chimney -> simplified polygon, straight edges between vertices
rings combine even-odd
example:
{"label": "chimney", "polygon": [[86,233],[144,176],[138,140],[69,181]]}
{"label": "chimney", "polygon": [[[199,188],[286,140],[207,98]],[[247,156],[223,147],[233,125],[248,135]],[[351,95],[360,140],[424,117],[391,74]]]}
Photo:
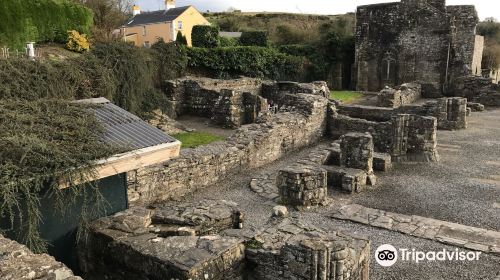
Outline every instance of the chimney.
{"label": "chimney", "polygon": [[140,7],[138,5],[134,5],[132,9],[132,13],[134,17],[135,16],[141,13]]}
{"label": "chimney", "polygon": [[166,8],[164,9],[168,10],[174,8],[175,8],[175,0],[165,0],[165,6]]}

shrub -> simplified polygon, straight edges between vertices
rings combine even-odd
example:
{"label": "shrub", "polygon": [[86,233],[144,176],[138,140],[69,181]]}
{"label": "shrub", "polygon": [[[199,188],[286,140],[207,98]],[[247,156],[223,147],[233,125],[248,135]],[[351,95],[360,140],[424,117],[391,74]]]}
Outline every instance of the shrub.
{"label": "shrub", "polygon": [[14,59],[0,60],[0,95],[0,99],[10,98],[14,99],[32,101],[42,98],[71,99],[79,99],[97,97],[101,96],[110,99],[115,94],[118,82],[115,79],[112,71],[104,66],[102,62],[90,53],[87,53],[81,56],[60,61],[31,61],[24,59]]}
{"label": "shrub", "polygon": [[297,56],[309,56],[316,51],[315,47],[311,45],[293,44],[291,45],[282,45],[278,47],[279,51],[290,55]]}
{"label": "shrub", "polygon": [[187,65],[187,59],[186,48],[175,43],[165,43],[162,39],[153,44],[151,48],[153,52],[153,62],[155,63],[155,67],[154,74],[155,72],[154,81],[156,88],[164,88],[164,82],[184,75]]}
{"label": "shrub", "polygon": [[131,44],[123,42],[112,42],[107,44],[102,43],[98,44],[93,48],[91,53],[101,60],[104,66],[108,69],[112,70],[114,78],[117,83],[117,90],[112,99],[115,104],[133,113],[145,118],[150,117],[151,108],[160,103],[157,99],[161,96],[154,86],[154,64],[152,61],[152,55],[150,49],[136,47]]}
{"label": "shrub", "polygon": [[232,47],[240,45],[238,39],[230,37],[219,37],[219,46],[222,47]]}
{"label": "shrub", "polygon": [[67,49],[73,51],[82,53],[80,52],[88,51],[90,47],[89,41],[88,40],[85,34],[81,34],[77,31],[75,30],[71,30],[73,31],[68,31],[68,40],[66,46]]}
{"label": "shrub", "polygon": [[0,220],[11,222],[9,233],[35,252],[44,252],[48,244],[40,237],[39,226],[42,219],[40,205],[41,194],[48,193],[55,201],[54,207],[60,212],[62,219],[65,208],[75,205],[75,198],[81,195],[87,197],[82,206],[81,218],[86,221],[105,206],[98,189],[94,185],[71,186],[68,192],[63,192],[59,187],[59,181],[82,181],[95,175],[95,170],[92,165],[96,159],[106,158],[123,150],[119,147],[113,147],[103,144],[100,138],[102,127],[93,114],[86,109],[90,105],[71,103],[66,101],[51,99],[42,99],[34,101],[21,101],[0,99],[0,186]]}
{"label": "shrub", "polygon": [[217,27],[208,25],[195,25],[192,30],[192,45],[195,47],[213,48],[218,46],[219,40],[219,30]]}
{"label": "shrub", "polygon": [[70,0],[9,0],[7,1],[0,1],[0,17],[3,21],[0,25],[0,45],[6,45],[11,48],[18,49],[24,48],[26,43],[30,41],[39,42],[51,42],[66,43],[68,30],[75,30],[81,33],[89,34],[92,24],[92,12],[82,5]]}
{"label": "shrub", "polygon": [[246,31],[244,32],[243,32],[239,40],[239,43],[244,46],[259,46],[266,47],[268,44],[268,36],[267,32],[263,31]]}
{"label": "shrub", "polygon": [[277,49],[260,47],[243,47],[222,47],[210,49],[204,48],[192,48],[188,49],[188,65],[191,69],[201,71],[212,74],[214,77],[223,78],[236,77],[242,75],[252,77],[258,77],[282,80],[301,80],[301,74],[303,63],[303,59],[278,52]]}
{"label": "shrub", "polygon": [[182,45],[188,45],[186,36],[184,36],[180,30],[179,30],[176,36],[176,40],[177,44]]}

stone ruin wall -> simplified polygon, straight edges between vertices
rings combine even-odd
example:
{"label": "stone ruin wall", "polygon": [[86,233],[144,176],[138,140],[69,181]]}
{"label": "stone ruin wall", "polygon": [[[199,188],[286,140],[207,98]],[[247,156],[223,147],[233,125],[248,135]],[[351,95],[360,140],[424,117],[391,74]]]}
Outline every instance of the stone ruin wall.
{"label": "stone ruin wall", "polygon": [[394,161],[410,161],[431,162],[439,160],[437,149],[437,122],[436,118],[405,114],[393,115],[389,121],[380,122],[346,116],[342,115],[330,114],[328,124],[329,132],[333,139],[337,139],[350,132],[369,132],[372,136],[376,152],[386,153],[390,154]]}
{"label": "stone ruin wall", "polygon": [[[445,98],[419,106],[407,105],[392,109],[388,108],[338,105],[338,109],[326,98],[328,90],[324,83],[301,84],[289,82],[261,82],[260,86],[253,80],[243,79],[243,86],[248,87],[249,83],[255,90],[253,96],[270,100],[280,109],[278,113],[261,112],[255,123],[241,126],[228,140],[193,149],[182,149],[179,158],[151,167],[141,169],[129,173],[129,201],[133,204],[140,204],[177,198],[201,188],[214,184],[231,174],[270,163],[295,150],[311,145],[327,134],[335,140],[349,132],[368,132],[372,134],[376,152],[389,154],[397,161],[438,161],[436,131],[437,127],[449,129],[465,128],[466,124],[465,114],[466,104],[464,98]],[[217,80],[183,80],[177,81],[176,91],[180,101],[183,97],[180,92],[193,91],[187,95],[193,95],[197,91],[201,95],[213,90],[212,94],[218,93],[220,97],[229,92],[235,93],[234,88],[224,89],[223,87],[238,84],[238,80],[220,82],[221,88],[214,89]],[[414,95],[418,95],[418,90],[413,87],[407,91]],[[212,88],[204,88],[202,83],[209,83]],[[188,103],[179,102],[177,106],[181,107]]]}
{"label": "stone ruin wall", "polygon": [[262,120],[257,123],[243,126],[232,136],[224,142],[215,143],[193,149],[182,149],[179,157],[157,166],[145,168],[129,173],[129,178],[133,183],[129,190],[129,201],[146,203],[156,200],[165,200],[170,198],[182,196],[195,190],[215,183],[231,173],[238,172],[249,168],[258,167],[276,160],[286,154],[303,147],[313,144],[323,137],[326,130],[326,118],[328,99],[308,94],[285,94],[283,106],[290,109],[289,113],[284,111],[277,114],[265,116]]}
{"label": "stone ruin wall", "polygon": [[63,264],[56,261],[53,257],[46,254],[34,254],[25,246],[4,237],[0,233],[0,279],[13,279],[30,279],[53,280],[82,280],[82,278],[73,275],[73,272]]}
{"label": "stone ruin wall", "polygon": [[382,107],[396,108],[413,103],[421,98],[421,85],[416,83],[406,83],[402,85],[392,88],[386,87],[385,89],[381,90],[377,97],[377,106]]}
{"label": "stone ruin wall", "polygon": [[263,81],[258,79],[247,78],[243,78],[232,80],[221,80],[205,78],[196,78],[188,77],[167,82],[165,92],[168,102],[164,110],[167,115],[174,119],[182,115],[192,115],[210,118],[214,124],[224,127],[235,128],[245,124],[250,124],[255,122],[259,113],[267,110],[269,105],[265,99],[272,100],[275,104],[280,106],[287,101],[282,99],[284,98],[284,93],[296,94],[297,93],[305,93],[327,97],[329,93],[328,88],[324,82],[314,82],[310,84],[303,84],[292,82]]}
{"label": "stone ruin wall", "polygon": [[420,104],[411,104],[399,107],[400,108],[386,108],[373,106],[357,105],[339,105],[336,107],[339,114],[355,118],[363,119],[376,122],[385,122],[390,121],[393,116],[399,114],[409,114],[423,116],[431,116],[437,118],[437,125],[438,129],[449,130],[467,129],[467,102],[466,98],[454,97],[452,98],[441,98],[433,100],[430,100]]}
{"label": "stone ruin wall", "polygon": [[474,6],[445,6],[445,0],[404,0],[401,2],[360,6],[357,11],[356,44],[355,66],[357,89],[363,91],[377,91],[387,86],[393,86],[404,83],[417,81],[421,83],[424,97],[437,97],[441,95],[447,82],[459,77],[472,74],[473,60],[476,68],[480,62],[477,58],[481,49],[480,39],[476,40],[475,29],[478,19]]}

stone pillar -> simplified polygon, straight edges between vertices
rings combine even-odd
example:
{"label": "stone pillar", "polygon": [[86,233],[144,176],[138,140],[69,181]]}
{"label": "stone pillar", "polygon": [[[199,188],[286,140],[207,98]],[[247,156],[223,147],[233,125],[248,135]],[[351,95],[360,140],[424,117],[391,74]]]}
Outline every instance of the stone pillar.
{"label": "stone pillar", "polygon": [[294,165],[281,170],[279,172],[277,180],[277,185],[279,190],[282,203],[294,206],[313,206],[322,204],[326,201],[327,195],[327,172],[322,168],[314,166]]}
{"label": "stone pillar", "polygon": [[408,127],[408,139],[407,160],[425,162],[435,162],[439,161],[439,156],[437,150],[437,119],[434,117],[411,115]]}
{"label": "stone pillar", "polygon": [[373,173],[373,154],[374,152],[373,139],[371,135],[367,133],[348,133],[340,137],[341,142],[340,165],[350,168],[361,169],[365,171],[369,174]]}

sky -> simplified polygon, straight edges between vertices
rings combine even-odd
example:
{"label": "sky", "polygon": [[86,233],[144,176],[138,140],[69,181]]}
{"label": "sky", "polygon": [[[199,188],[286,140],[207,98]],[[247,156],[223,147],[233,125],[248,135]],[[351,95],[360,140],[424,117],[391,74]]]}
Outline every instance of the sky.
{"label": "sky", "polygon": [[[390,2],[397,2],[397,0],[300,0],[207,0],[176,0],[176,6],[194,5],[201,12],[209,11],[213,12],[224,11],[231,7],[237,8],[245,12],[289,12],[296,13],[327,14],[331,15],[338,14],[342,14],[355,11],[357,6],[377,3]],[[500,20],[500,0],[447,0],[447,5],[475,5],[481,19],[489,17],[493,17]],[[139,5],[143,11],[152,10],[164,9],[164,0],[135,0],[135,3]]]}

